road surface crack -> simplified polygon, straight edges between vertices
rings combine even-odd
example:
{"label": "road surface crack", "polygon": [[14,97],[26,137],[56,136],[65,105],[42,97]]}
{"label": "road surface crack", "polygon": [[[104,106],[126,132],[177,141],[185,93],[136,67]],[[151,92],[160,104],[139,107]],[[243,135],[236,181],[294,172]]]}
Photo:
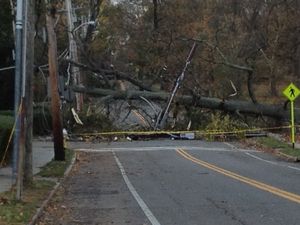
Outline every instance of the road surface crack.
{"label": "road surface crack", "polygon": [[243,225],[247,225],[247,223],[239,218],[232,212],[226,207],[227,203],[226,201],[221,201],[221,204],[210,198],[207,198],[207,201],[211,203],[212,205],[218,209],[222,210],[226,216],[229,216],[232,220],[236,221],[240,224]]}

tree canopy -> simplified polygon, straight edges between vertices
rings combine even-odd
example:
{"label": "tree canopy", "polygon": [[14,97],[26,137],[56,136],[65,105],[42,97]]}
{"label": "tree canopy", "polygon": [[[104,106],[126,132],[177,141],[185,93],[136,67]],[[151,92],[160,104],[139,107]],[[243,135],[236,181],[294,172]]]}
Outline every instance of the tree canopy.
{"label": "tree canopy", "polygon": [[[296,85],[299,81],[300,66],[299,27],[297,21],[300,11],[299,0],[274,0],[270,1],[250,0],[194,0],[190,1],[180,0],[135,0],[127,1],[91,0],[87,1],[77,0],[72,1],[76,19],[74,26],[78,27],[88,21],[95,21],[96,25],[83,26],[74,33],[79,53],[78,62],[67,61],[65,52],[68,48],[67,17],[65,13],[65,1],[52,1],[56,8],[56,30],[57,34],[60,72],[68,81],[71,75],[68,71],[68,63],[80,65],[85,87],[119,89],[119,80],[126,80],[138,89],[152,91],[171,91],[178,76],[184,66],[187,55],[192,45],[196,42],[198,46],[191,63],[186,72],[186,76],[178,93],[225,99],[249,100],[254,103],[259,102],[280,103],[284,101],[280,96],[281,89],[292,80]],[[44,41],[44,2],[37,1],[36,63],[37,67],[46,64],[46,45]],[[7,1],[1,9],[1,28],[0,43],[1,48],[13,45],[10,7]]]}
{"label": "tree canopy", "polygon": [[116,70],[130,73],[132,77],[143,80],[150,85],[156,85],[165,90],[170,90],[184,63],[185,58],[193,41],[197,41],[199,46],[190,67],[182,91],[195,91],[204,95],[225,98],[232,92],[231,82],[238,88],[238,97],[248,99],[249,95],[244,90],[250,89],[250,97],[255,100],[257,85],[264,83],[267,87],[265,96],[276,96],[281,85],[289,80],[298,81],[299,73],[299,26],[296,19],[299,15],[299,6],[298,1],[252,1],[246,0],[238,1],[234,0],[226,1],[194,1],[174,0],[150,1],[134,0],[132,1],[122,1],[118,4],[108,5],[100,9],[97,32],[89,45],[90,56],[98,67],[108,68],[113,65]]}
{"label": "tree canopy", "polygon": [[[0,68],[4,68],[9,67],[13,65],[12,54],[14,46],[13,27],[13,19],[11,13],[11,7],[9,1],[4,1],[6,2],[2,2],[0,10],[0,53],[1,51],[0,58]],[[6,70],[4,71],[0,71],[0,100],[1,104],[0,105],[0,109],[12,109],[13,105],[13,95],[10,93],[13,93],[13,74],[14,70]]]}

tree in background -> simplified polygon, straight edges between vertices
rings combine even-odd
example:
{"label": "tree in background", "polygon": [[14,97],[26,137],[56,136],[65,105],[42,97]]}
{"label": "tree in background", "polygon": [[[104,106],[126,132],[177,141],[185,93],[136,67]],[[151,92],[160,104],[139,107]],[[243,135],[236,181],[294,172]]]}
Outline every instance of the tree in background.
{"label": "tree in background", "polygon": [[[276,95],[283,82],[291,79],[298,82],[299,58],[298,28],[297,21],[299,10],[298,1],[292,0],[285,1],[215,0],[192,1],[176,0],[143,0],[121,1],[117,4],[107,0],[88,1],[74,0],[73,5],[77,8],[76,13],[78,22],[74,25],[78,26],[85,21],[96,21],[97,27],[90,25],[75,34],[80,53],[79,62],[70,63],[82,63],[84,85],[88,87],[105,88],[114,90],[118,89],[120,79],[128,81],[141,90],[170,92],[178,75],[182,68],[187,54],[194,41],[198,43],[197,51],[186,73],[186,77],[180,89],[178,94],[191,94],[197,96],[216,97],[225,100],[229,99],[252,100],[255,104],[271,96],[273,101],[278,102],[282,101]],[[68,46],[68,42],[66,30],[66,17],[62,12],[58,18],[55,29],[57,33],[60,76],[64,76],[65,80],[69,80],[72,75],[68,71],[68,62],[65,57],[65,50]],[[46,44],[42,41],[43,37],[42,24],[37,31],[36,41],[38,59],[36,63],[40,72],[39,77],[47,76],[47,71],[40,66],[46,64],[45,49]],[[58,10],[63,9],[64,1],[57,1]],[[40,14],[38,22],[44,21],[44,13]],[[37,12],[44,12],[43,5]],[[73,83],[67,83],[70,88]],[[45,98],[35,98],[41,100]]]}
{"label": "tree in background", "polygon": [[158,83],[163,87],[167,89],[171,88],[175,78],[182,65],[189,48],[192,39],[196,39],[201,43],[189,72],[189,78],[184,82],[187,89],[196,83],[201,84],[209,79],[211,84],[199,85],[197,91],[205,95],[224,97],[227,93],[218,93],[221,87],[230,80],[238,87],[240,97],[246,96],[242,89],[249,89],[249,95],[255,103],[256,86],[263,82],[267,81],[270,88],[270,94],[275,96],[277,92],[276,80],[280,77],[297,79],[298,57],[299,44],[297,40],[299,29],[296,20],[299,10],[297,1],[252,1],[246,0],[238,1],[234,0],[226,1],[185,1],[181,0],[149,1],[136,0],[131,2],[123,1],[117,5],[112,5],[102,11],[107,17],[101,24],[101,16],[99,19],[101,26],[99,33],[95,38],[92,49],[96,50],[95,58],[104,52],[113,52],[113,58],[107,53],[104,60],[98,60],[104,63],[108,56],[114,60],[114,64],[119,70],[131,73],[133,77],[147,81],[151,84]]}
{"label": "tree in background", "polygon": [[[6,67],[13,66],[12,52],[14,48],[14,44],[13,29],[12,24],[14,19],[11,13],[11,7],[9,1],[1,2],[0,15],[0,53],[1,51],[0,60],[0,69]],[[14,101],[13,102],[14,97],[13,92],[14,94],[14,70],[6,70],[4,71],[0,71],[0,102],[1,102],[0,106],[0,110],[13,109]]]}
{"label": "tree in background", "polygon": [[181,0],[134,0],[130,1],[121,1],[117,4],[104,4],[98,15],[98,28],[89,44],[88,55],[93,63],[86,62],[83,68],[96,72],[98,76],[94,77],[98,82],[90,82],[90,87],[117,89],[118,80],[126,80],[132,82],[133,79],[137,89],[155,91],[161,90],[170,92],[178,75],[182,68],[187,54],[194,41],[198,43],[197,51],[187,71],[185,80],[179,91],[179,94],[191,94],[197,97],[216,97],[225,101],[229,99],[236,100],[250,100],[255,104],[266,101],[279,103],[283,100],[277,96],[279,90],[284,85],[292,80],[296,83],[299,82],[299,77],[295,75],[299,64],[299,57],[297,57],[299,46],[298,39],[299,27],[296,23],[299,12],[298,1],[290,0],[286,1],[232,0],[187,1]]}

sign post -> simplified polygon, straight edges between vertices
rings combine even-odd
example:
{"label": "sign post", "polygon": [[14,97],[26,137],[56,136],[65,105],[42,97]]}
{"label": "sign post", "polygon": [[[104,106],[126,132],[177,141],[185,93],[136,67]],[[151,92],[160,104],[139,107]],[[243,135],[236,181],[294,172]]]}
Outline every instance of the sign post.
{"label": "sign post", "polygon": [[291,138],[293,149],[295,146],[295,127],[294,110],[294,100],[299,96],[300,92],[300,91],[292,82],[290,85],[286,87],[283,91],[284,96],[288,98],[291,104]]}

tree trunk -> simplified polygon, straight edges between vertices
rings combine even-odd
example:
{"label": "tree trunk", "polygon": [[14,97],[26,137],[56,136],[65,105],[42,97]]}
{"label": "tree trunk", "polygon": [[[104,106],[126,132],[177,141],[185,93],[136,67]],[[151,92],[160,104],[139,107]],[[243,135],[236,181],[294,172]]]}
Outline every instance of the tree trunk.
{"label": "tree trunk", "polygon": [[[294,59],[295,57],[294,64],[294,71],[293,76],[294,74],[295,79],[299,79],[300,73],[300,46],[299,44],[294,47],[296,48],[295,52],[295,56]],[[300,39],[299,36],[297,39],[298,43],[299,43]]]}
{"label": "tree trunk", "polygon": [[158,2],[157,0],[153,0],[153,22],[154,30],[157,30],[158,28]]}
{"label": "tree trunk", "polygon": [[[176,102],[183,105],[192,105],[198,107],[206,108],[210,109],[221,110],[232,113],[248,114],[265,116],[273,118],[280,120],[289,120],[290,111],[286,109],[285,110],[283,105],[276,105],[262,104],[245,101],[233,100],[228,101],[216,98],[212,98],[186,95],[176,96]],[[125,100],[134,99],[138,100],[142,96],[150,100],[164,101],[168,100],[170,94],[166,92],[154,92],[129,90],[127,91],[116,91],[108,89],[91,88],[87,88],[75,86],[73,89],[75,92],[79,92],[101,97],[110,95],[114,99],[121,99]],[[298,122],[300,119],[300,110],[296,108],[295,113],[295,117]]]}
{"label": "tree trunk", "polygon": [[248,75],[247,82],[248,92],[251,99],[254,104],[258,103],[257,102],[254,92],[253,87],[253,71],[248,71]]}
{"label": "tree trunk", "polygon": [[[99,13],[100,11],[100,7],[103,2],[102,0],[90,0],[89,3],[90,16],[89,21],[96,21]],[[93,34],[93,33],[95,30],[95,26],[91,24],[92,25],[88,25],[85,40],[86,42],[90,42],[92,38]]]}
{"label": "tree trunk", "polygon": [[54,145],[54,159],[60,161],[65,160],[65,155],[63,141],[62,124],[60,108],[60,98],[58,88],[58,71],[57,54],[57,50],[56,37],[54,29],[54,19],[53,15],[46,14],[46,22],[48,34],[48,53],[49,67],[49,71],[51,94],[51,99],[52,121]]}
{"label": "tree trunk", "polygon": [[270,85],[271,96],[278,96],[277,88],[277,84],[276,77],[273,73],[271,76]]}

